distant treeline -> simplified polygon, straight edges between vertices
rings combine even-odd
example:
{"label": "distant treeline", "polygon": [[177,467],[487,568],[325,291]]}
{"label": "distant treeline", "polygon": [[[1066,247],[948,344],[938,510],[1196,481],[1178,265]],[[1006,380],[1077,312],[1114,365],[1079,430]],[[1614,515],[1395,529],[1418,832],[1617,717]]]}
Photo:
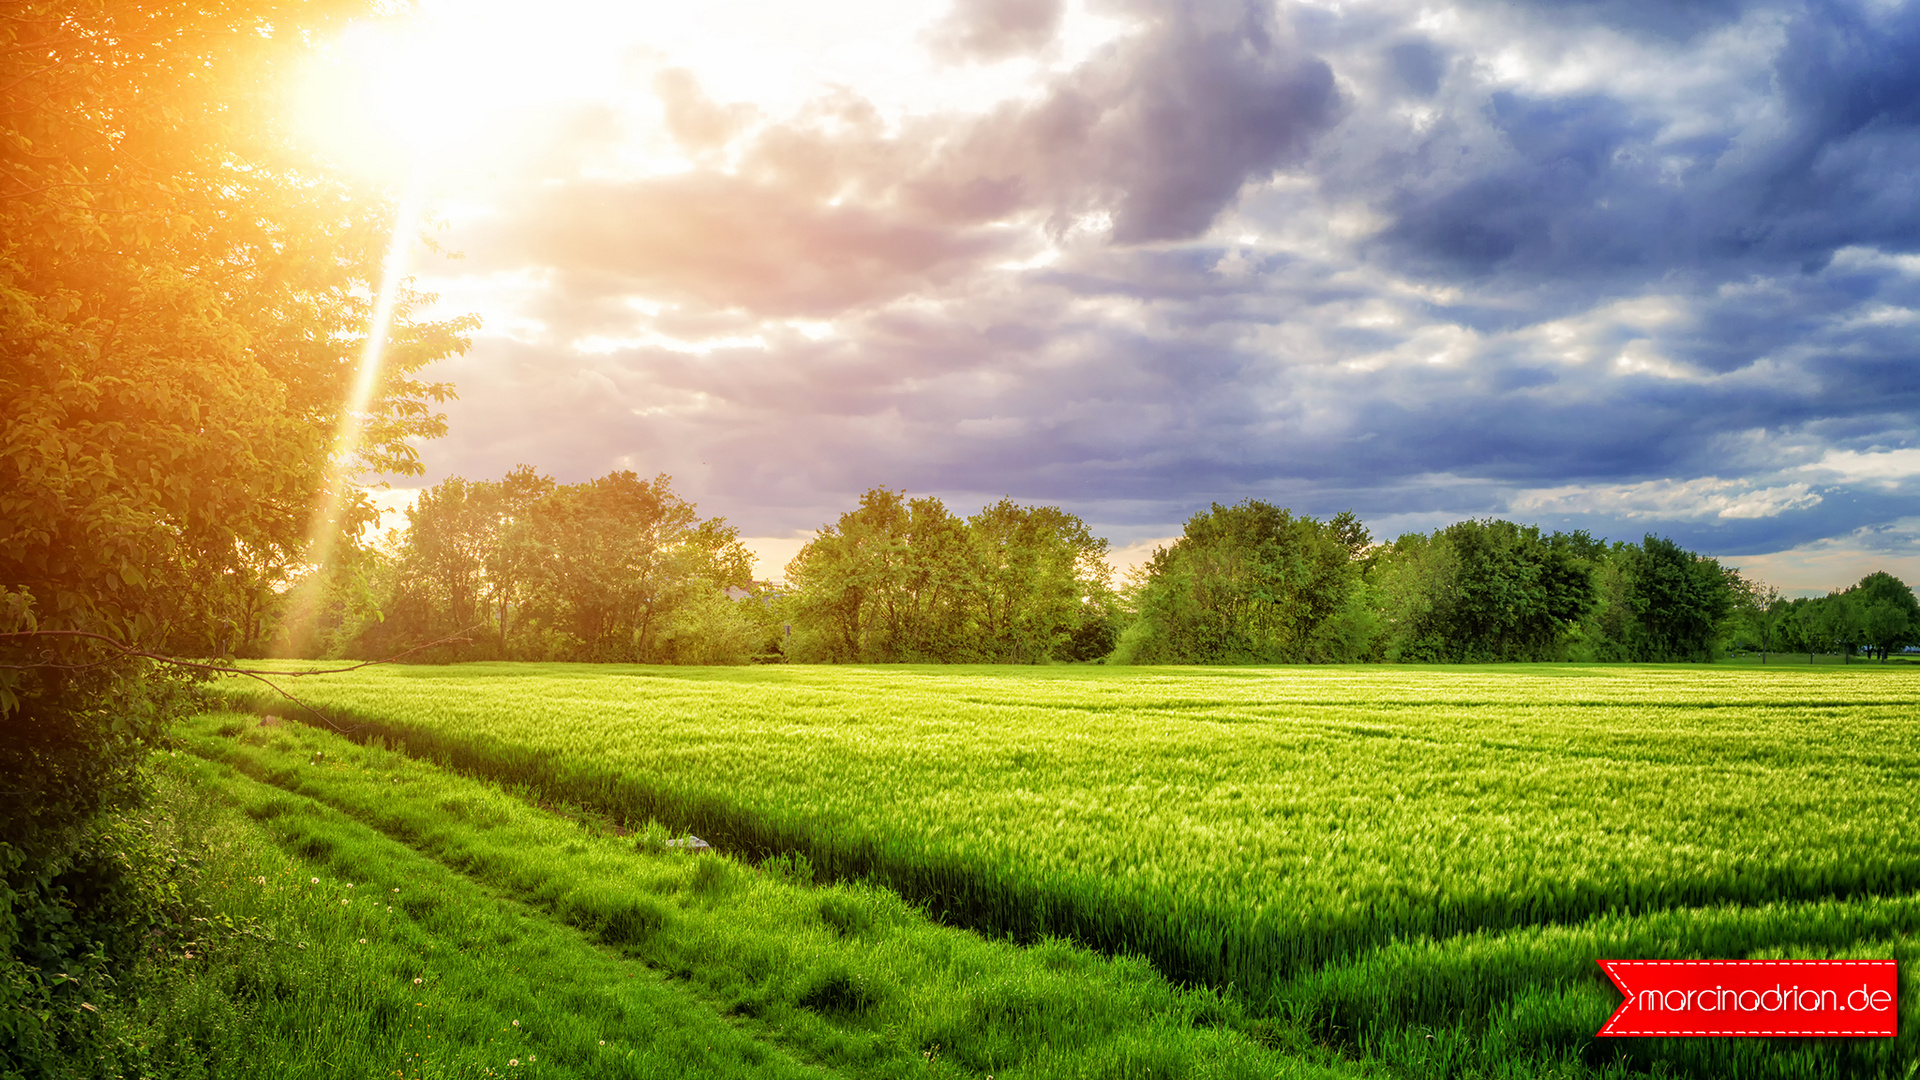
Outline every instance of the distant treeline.
{"label": "distant treeline", "polygon": [[1108,544],[1066,511],[1002,501],[962,518],[938,500],[875,487],[802,549],[779,584],[751,580],[752,555],[724,519],[702,519],[662,475],[649,481],[621,471],[585,484],[561,485],[523,465],[498,481],[448,480],[421,494],[401,529],[330,568],[330,603],[312,651],[379,658],[465,631],[466,642],[429,649],[426,658],[626,661],[656,663],[1101,661],[1123,663],[1625,661],[1708,661],[1731,650],[1885,655],[1920,639],[1920,607],[1908,586],[1884,572],[1821,599],[1793,599],[1659,536],[1628,544],[1486,518],[1378,543],[1350,512],[1323,521],[1257,501],[1212,506],[1117,586],[1107,561]]}

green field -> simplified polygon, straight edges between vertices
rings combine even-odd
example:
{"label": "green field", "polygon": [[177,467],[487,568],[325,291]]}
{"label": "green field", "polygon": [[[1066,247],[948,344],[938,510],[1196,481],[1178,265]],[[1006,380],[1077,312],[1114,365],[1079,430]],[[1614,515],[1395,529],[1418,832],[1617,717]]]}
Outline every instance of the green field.
{"label": "green field", "polygon": [[[1593,1040],[1616,998],[1592,961],[1599,957],[1892,956],[1911,964],[1920,904],[1920,685],[1902,668],[1418,667],[1244,669],[928,668],[663,669],[597,666],[464,665],[375,669],[289,684],[353,737],[404,745],[409,754],[620,819],[694,831],[744,860],[800,857],[821,882],[863,880],[892,891],[942,922],[1024,942],[1061,936],[1107,953],[1142,956],[1178,984],[1215,988],[1244,1025],[1395,1070],[1531,1074],[1625,1067],[1699,1075],[1909,1075],[1916,1053],[1914,975],[1904,970],[1899,1040]],[[315,724],[318,718],[235,683],[230,692]]]}

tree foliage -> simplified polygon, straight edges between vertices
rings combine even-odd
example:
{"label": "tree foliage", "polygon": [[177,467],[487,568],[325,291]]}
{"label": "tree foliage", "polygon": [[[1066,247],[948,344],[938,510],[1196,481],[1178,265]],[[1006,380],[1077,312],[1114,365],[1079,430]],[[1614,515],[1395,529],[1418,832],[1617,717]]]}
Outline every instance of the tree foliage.
{"label": "tree foliage", "polygon": [[1371,538],[1351,513],[1324,522],[1252,499],[1230,507],[1218,504],[1188,520],[1182,535],[1171,547],[1157,549],[1132,593],[1137,619],[1122,638],[1118,659],[1128,663],[1175,663],[1293,662],[1358,659],[1365,648],[1365,613],[1360,605],[1362,560]]}
{"label": "tree foliage", "polygon": [[1371,572],[1383,633],[1380,652],[1386,659],[1465,662],[1565,659],[1583,620],[1597,606],[1594,559],[1598,545],[1583,533],[1542,535],[1538,528],[1501,520],[1470,520],[1454,524],[1432,535],[1406,534],[1376,554]]}
{"label": "tree foliage", "polygon": [[437,657],[600,660],[716,663],[744,661],[759,649],[764,632],[745,611],[735,611],[723,590],[749,588],[753,558],[724,519],[699,519],[697,508],[672,491],[670,477],[643,480],[631,471],[617,471],[588,483],[562,486],[522,464],[498,482],[450,478],[422,493],[408,513],[409,523],[374,594],[376,603],[344,651],[363,657],[386,655],[480,626],[486,629],[480,641],[468,647],[442,650]]}
{"label": "tree foliage", "polygon": [[1055,507],[1022,506],[1006,498],[965,520],[951,513],[938,498],[907,499],[904,493],[878,486],[862,495],[859,506],[820,530],[787,567],[788,602],[796,632],[793,659],[841,662],[980,662],[1031,663],[1102,656],[1111,648],[1114,611],[1105,541],[1095,537],[1080,519]]}
{"label": "tree foliage", "polygon": [[[90,855],[82,838],[100,808],[128,798],[138,750],[165,712],[151,672],[106,647],[43,631],[85,631],[134,646],[217,651],[304,559],[310,514],[328,480],[329,444],[364,335],[391,218],[389,206],[339,183],[297,153],[275,124],[279,87],[312,38],[338,27],[359,5],[323,1],[144,5],[94,0],[27,0],[0,8],[0,635],[0,817],[0,951],[38,963],[91,947],[84,918],[56,941],[40,935]],[[420,295],[402,295],[384,381],[372,403],[357,463],[396,473],[417,469],[410,438],[438,435],[444,423],[431,407],[449,391],[414,376],[428,362],[464,347],[465,321],[415,322]]]}

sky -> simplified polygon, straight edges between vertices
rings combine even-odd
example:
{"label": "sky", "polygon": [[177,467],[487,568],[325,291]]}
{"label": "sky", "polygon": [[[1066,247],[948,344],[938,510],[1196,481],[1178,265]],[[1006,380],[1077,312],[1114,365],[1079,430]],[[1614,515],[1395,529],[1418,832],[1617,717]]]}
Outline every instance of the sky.
{"label": "sky", "polygon": [[1211,504],[1260,499],[1319,517],[1353,509],[1380,539],[1487,516],[1629,540],[1660,533],[1791,592],[1826,591],[1881,568],[1920,583],[1920,3],[1554,0],[1489,3],[992,0],[542,4],[423,0],[411,14],[351,29],[310,72],[300,124],[325,154],[395,189],[419,192],[453,261],[421,253],[413,271],[446,312],[482,315],[471,351],[429,372],[456,385],[448,436],[420,446],[425,476],[395,479],[391,501],[452,475],[494,479],[522,461],[568,483],[623,469],[672,475],[676,491],[740,528],[772,577],[809,534],[878,485],[939,497],[961,515],[1001,498],[1065,507],[1133,562]]}

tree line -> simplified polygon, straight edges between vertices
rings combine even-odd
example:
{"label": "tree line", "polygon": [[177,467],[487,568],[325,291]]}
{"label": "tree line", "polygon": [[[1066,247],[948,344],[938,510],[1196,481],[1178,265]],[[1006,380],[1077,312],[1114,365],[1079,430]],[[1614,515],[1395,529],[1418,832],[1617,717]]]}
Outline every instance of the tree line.
{"label": "tree line", "polygon": [[1745,596],[1733,630],[1738,646],[1765,654],[1773,652],[1803,652],[1809,655],[1837,653],[1845,657],[1861,651],[1885,661],[1891,652],[1920,641],[1920,603],[1907,585],[1886,572],[1873,572],[1852,587],[1815,598],[1786,598],[1775,588],[1755,586]]}
{"label": "tree line", "polygon": [[1116,586],[1105,541],[1065,510],[1001,500],[963,518],[937,500],[877,486],[814,537],[787,566],[783,583],[751,580],[752,557],[725,520],[701,518],[664,475],[645,482],[629,471],[563,486],[523,465],[498,481],[448,480],[421,494],[405,528],[336,568],[326,647],[343,656],[378,658],[467,629],[468,642],[432,656],[667,663],[816,662],[1155,663],[1623,661],[1703,663],[1730,650],[1888,653],[1920,639],[1920,609],[1906,585],[1884,572],[1825,598],[1794,599],[1658,535],[1627,543],[1493,519],[1472,519],[1379,543],[1352,512],[1321,520],[1255,500],[1196,513],[1176,538]]}

